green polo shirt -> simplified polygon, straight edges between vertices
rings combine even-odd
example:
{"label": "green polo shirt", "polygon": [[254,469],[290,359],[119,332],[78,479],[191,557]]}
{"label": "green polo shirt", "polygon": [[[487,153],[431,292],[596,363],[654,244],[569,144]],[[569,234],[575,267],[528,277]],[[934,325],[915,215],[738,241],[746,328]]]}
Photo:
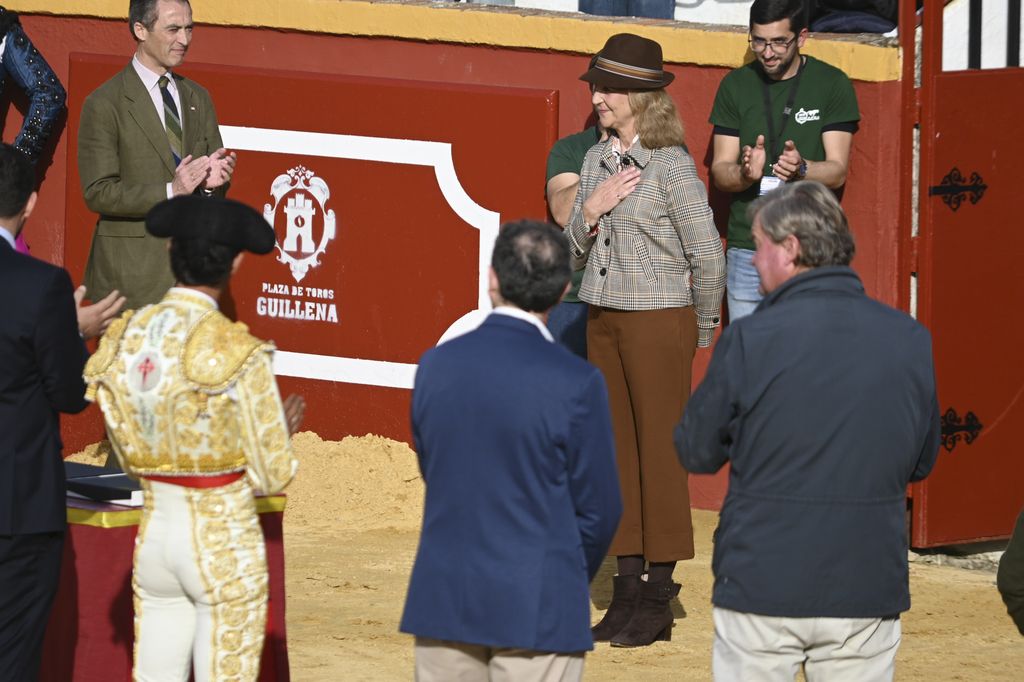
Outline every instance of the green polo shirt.
{"label": "green polo shirt", "polygon": [[[599,142],[600,134],[596,126],[578,133],[567,136],[558,140],[551,149],[548,157],[545,184],[554,176],[564,173],[572,173],[580,175],[586,153],[593,146]],[[585,271],[584,269],[573,272],[571,288],[563,300],[568,302],[579,303],[578,293]]]}
{"label": "green polo shirt", "polygon": [[[714,134],[739,136],[740,148],[754,145],[758,135],[765,134],[766,158],[766,172],[775,163],[785,141],[793,140],[802,157],[812,161],[821,161],[826,158],[821,134],[830,130],[855,131],[860,117],[855,92],[849,79],[841,70],[807,55],[790,115],[776,141],[776,149],[768,149],[770,135],[765,111],[764,86],[767,84],[776,134],[783,121],[783,111],[797,77],[776,81],[767,78],[756,60],[732,71],[722,79],[709,120],[715,127]],[[759,193],[759,183],[755,183],[745,191],[733,194],[727,231],[728,247],[754,249],[747,209]]]}

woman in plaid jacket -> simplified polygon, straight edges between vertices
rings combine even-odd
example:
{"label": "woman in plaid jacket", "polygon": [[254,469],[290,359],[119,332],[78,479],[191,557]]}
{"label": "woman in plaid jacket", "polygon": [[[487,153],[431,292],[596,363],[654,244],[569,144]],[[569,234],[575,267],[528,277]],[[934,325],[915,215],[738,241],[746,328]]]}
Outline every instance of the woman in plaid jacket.
{"label": "woman in plaid jacket", "polygon": [[679,464],[672,443],[672,430],[689,396],[694,349],[709,346],[718,323],[725,280],[725,258],[703,184],[683,143],[683,128],[673,101],[664,89],[675,76],[663,70],[661,45],[636,35],[620,34],[610,37],[591,68],[580,78],[591,83],[594,105],[601,125],[612,134],[589,150],[582,169],[579,191],[566,230],[577,269],[587,268],[578,297],[590,304],[587,330],[588,358],[603,371],[609,391],[624,512],[610,552],[618,558],[612,602],[602,621],[593,628],[594,639],[618,646],[643,646],[670,637],[673,618],[669,603],[681,587],[671,579],[677,561],[694,557],[686,471]]}

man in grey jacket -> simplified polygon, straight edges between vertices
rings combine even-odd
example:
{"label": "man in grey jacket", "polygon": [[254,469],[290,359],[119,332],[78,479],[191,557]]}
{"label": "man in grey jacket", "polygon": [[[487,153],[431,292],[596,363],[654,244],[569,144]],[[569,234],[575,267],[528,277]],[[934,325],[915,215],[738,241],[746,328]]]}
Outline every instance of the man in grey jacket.
{"label": "man in grey jacket", "polygon": [[766,296],[753,314],[729,326],[719,341],[705,379],[691,399],[674,437],[680,461],[692,473],[712,473],[731,463],[729,490],[721,513],[714,551],[714,674],[718,680],[792,680],[801,666],[808,681],[891,680],[901,635],[899,614],[909,608],[905,486],[923,478],[934,466],[941,436],[929,331],[908,316],[867,297],[856,273],[848,267],[855,249],[846,218],[832,193],[820,183],[795,182],[765,196],[752,206],[756,265]]}

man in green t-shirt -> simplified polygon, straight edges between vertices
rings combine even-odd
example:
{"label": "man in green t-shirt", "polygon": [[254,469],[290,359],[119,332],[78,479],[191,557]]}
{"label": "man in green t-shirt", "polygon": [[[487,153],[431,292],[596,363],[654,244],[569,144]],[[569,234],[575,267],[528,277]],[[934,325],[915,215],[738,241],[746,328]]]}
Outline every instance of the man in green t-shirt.
{"label": "man in green t-shirt", "polygon": [[750,48],[756,59],[726,75],[719,88],[709,120],[714,125],[711,176],[717,189],[733,193],[728,224],[727,293],[730,322],[752,313],[761,300],[760,281],[751,261],[754,249],[747,208],[754,199],[786,182],[814,179],[835,190],[845,183],[852,140],[860,116],[852,84],[842,71],[817,59],[799,54],[808,34],[804,0],[755,0],[750,11]]}
{"label": "man in green t-shirt", "polygon": [[[549,152],[546,175],[546,195],[550,213],[559,227],[564,227],[568,221],[580,182],[580,174],[586,153],[592,146],[605,139],[606,133],[597,125],[558,140]],[[582,358],[587,359],[586,334],[587,304],[578,298],[578,292],[585,270],[574,270],[570,289],[561,302],[550,311],[547,324],[551,333],[557,341]],[[593,67],[596,57],[590,61]]]}

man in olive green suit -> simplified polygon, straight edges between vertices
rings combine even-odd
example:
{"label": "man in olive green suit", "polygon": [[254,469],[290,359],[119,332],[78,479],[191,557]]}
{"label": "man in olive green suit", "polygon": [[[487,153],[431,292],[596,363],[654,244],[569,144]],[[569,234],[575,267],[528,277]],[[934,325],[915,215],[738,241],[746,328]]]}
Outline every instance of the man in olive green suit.
{"label": "man in olive green suit", "polygon": [[154,205],[173,196],[195,193],[224,193],[233,172],[236,156],[223,148],[212,100],[204,88],[170,71],[182,63],[192,38],[193,26],[191,8],[187,0],[129,0],[129,26],[138,46],[132,61],[123,70],[91,93],[83,107],[79,130],[78,163],[84,197],[89,209],[100,214],[86,268],[85,283],[91,295],[98,300],[115,288],[127,297],[127,309],[159,301],[174,282],[167,255],[166,242],[145,232],[144,216]]}

